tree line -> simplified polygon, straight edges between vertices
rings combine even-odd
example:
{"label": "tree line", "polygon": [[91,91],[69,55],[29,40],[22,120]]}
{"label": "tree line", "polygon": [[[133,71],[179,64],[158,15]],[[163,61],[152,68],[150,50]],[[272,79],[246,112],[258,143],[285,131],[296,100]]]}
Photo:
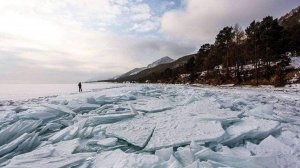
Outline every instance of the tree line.
{"label": "tree line", "polygon": [[180,75],[184,73],[188,74],[188,79],[191,83],[195,82],[211,84],[217,84],[232,83],[236,84],[249,83],[254,85],[263,84],[273,84],[279,86],[285,85],[286,81],[285,76],[287,72],[286,68],[289,64],[290,60],[290,56],[300,56],[300,23],[298,22],[292,25],[285,26],[280,24],[278,20],[270,16],[266,16],[262,21],[254,21],[244,30],[239,25],[223,27],[215,37],[215,42],[212,44],[203,44],[195,55],[189,59],[185,65],[173,69],[167,68],[165,71],[158,74],[152,73],[147,79],[154,82],[160,81],[158,82],[179,83]]}

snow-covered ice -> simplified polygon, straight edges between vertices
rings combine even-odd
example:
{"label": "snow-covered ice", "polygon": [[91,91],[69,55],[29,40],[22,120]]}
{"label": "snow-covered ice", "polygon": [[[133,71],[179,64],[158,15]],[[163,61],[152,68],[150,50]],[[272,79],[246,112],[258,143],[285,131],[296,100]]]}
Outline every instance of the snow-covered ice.
{"label": "snow-covered ice", "polygon": [[300,87],[296,85],[284,88],[261,87],[257,88],[247,87],[223,87],[171,85],[133,84],[107,84],[80,94],[62,94],[58,96],[44,97],[22,100],[4,100],[0,102],[0,167],[22,168],[43,167],[119,168],[126,167],[130,168],[149,167],[159,168],[242,167],[276,167],[300,167],[300,95],[298,91]]}
{"label": "snow-covered ice", "polygon": [[105,138],[107,139],[103,139],[97,142],[97,144],[101,145],[102,146],[108,147],[111,146],[115,146],[117,142],[118,139],[116,138]]}
{"label": "snow-covered ice", "polygon": [[300,57],[291,57],[291,63],[290,63],[292,67],[296,68],[300,68]]}

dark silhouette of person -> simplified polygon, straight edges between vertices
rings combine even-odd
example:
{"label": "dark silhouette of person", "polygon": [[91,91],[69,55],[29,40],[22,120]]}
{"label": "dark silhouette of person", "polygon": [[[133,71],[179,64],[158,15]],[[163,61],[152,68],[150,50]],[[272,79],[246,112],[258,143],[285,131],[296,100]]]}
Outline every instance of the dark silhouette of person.
{"label": "dark silhouette of person", "polygon": [[78,83],[79,91],[80,92],[82,92],[82,86],[81,82]]}

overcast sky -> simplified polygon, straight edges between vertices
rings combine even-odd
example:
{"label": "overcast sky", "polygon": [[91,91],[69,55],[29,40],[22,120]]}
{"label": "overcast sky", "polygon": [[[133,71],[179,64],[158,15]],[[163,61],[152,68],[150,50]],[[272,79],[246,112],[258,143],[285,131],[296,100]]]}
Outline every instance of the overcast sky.
{"label": "overcast sky", "polygon": [[204,42],[213,42],[215,36],[222,27],[239,23],[244,27],[255,19],[261,19],[265,16],[270,15],[278,17],[283,15],[299,5],[299,0],[0,0],[0,83],[72,83],[96,77],[103,79],[123,73],[133,68],[143,66],[164,56],[169,56],[174,58],[195,52]]}

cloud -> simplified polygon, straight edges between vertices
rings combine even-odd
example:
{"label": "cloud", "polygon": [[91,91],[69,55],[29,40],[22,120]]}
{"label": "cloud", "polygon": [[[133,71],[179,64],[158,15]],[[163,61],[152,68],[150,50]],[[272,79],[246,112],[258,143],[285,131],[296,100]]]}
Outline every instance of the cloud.
{"label": "cloud", "polygon": [[249,24],[252,20],[257,19],[261,19],[268,15],[276,16],[277,17],[284,14],[299,4],[299,0],[184,0],[182,8],[166,12],[162,18],[161,29],[162,31],[171,35],[186,39],[205,42],[206,41],[212,42],[215,36],[221,28],[225,26],[230,26],[239,23],[243,25]]}
{"label": "cloud", "polygon": [[[18,83],[21,82],[44,82],[48,83],[65,82],[73,82],[90,79],[92,77],[97,76],[101,79],[105,79],[112,76],[123,73],[135,67],[141,67],[162,57],[167,55],[172,57],[181,56],[192,52],[196,49],[187,43],[179,44],[172,41],[164,40],[154,37],[149,37],[123,36],[121,37],[111,34],[104,37],[94,37],[80,40],[80,42],[85,43],[91,42],[100,45],[86,45],[81,47],[77,44],[64,48],[48,48],[44,49],[43,47],[34,46],[20,47],[16,46],[12,47],[5,47],[7,50],[0,50],[0,55],[7,55],[12,61],[8,62],[8,58],[0,58],[6,61],[0,62],[1,66],[0,69],[3,77],[0,81],[4,82],[13,81]],[[22,45],[15,42],[20,39],[12,39],[16,44],[22,46]],[[3,48],[1,44],[0,48]]]}
{"label": "cloud", "polygon": [[132,21],[134,21],[134,22],[132,26],[129,30],[131,31],[138,32],[144,32],[142,33],[154,31],[158,29],[160,25],[160,19],[153,14],[152,15],[151,9],[149,5],[145,3],[137,3],[139,4],[132,5],[131,8],[132,15],[131,16]]}
{"label": "cloud", "polygon": [[151,18],[151,14],[149,13],[138,13],[140,14],[136,14],[131,17],[133,19],[131,20],[137,21],[146,20]]}
{"label": "cloud", "polygon": [[120,5],[125,5],[129,3],[128,0],[112,0],[110,1]]}
{"label": "cloud", "polygon": [[162,1],[159,7],[161,11],[165,11],[169,8],[171,8],[175,6],[177,4],[173,1]]}
{"label": "cloud", "polygon": [[189,40],[196,40],[198,44],[203,40],[211,40],[222,26],[238,23],[246,24],[253,19],[260,18],[266,15],[279,15],[288,11],[296,4],[296,0],[248,0],[211,0],[207,1],[201,0],[183,0],[183,7],[178,7],[178,0],[174,1],[116,0],[61,0],[57,1],[49,0],[0,0],[0,83],[19,83],[23,82],[44,83],[67,83],[81,81],[97,76],[102,79],[117,75],[136,67],[142,67],[164,56],[169,56],[174,58],[195,52],[197,47]]}
{"label": "cloud", "polygon": [[130,10],[132,14],[131,19],[134,21],[144,21],[151,18],[152,17],[151,13],[151,9],[149,5],[145,3],[140,3],[132,5],[131,6]]}
{"label": "cloud", "polygon": [[131,7],[131,11],[134,13],[149,13],[151,10],[148,4],[144,3],[140,4],[138,4]]}
{"label": "cloud", "polygon": [[[128,5],[129,1],[118,1],[100,0],[84,0],[80,1],[66,0],[55,1],[49,0],[29,0],[25,2],[21,0],[9,1],[0,1],[0,77],[0,83],[20,83],[24,82],[61,83],[67,83],[80,81],[88,79],[94,76],[100,76],[101,80],[115,75],[120,74],[133,68],[143,66],[163,56],[168,55],[187,54],[195,50],[188,44],[179,44],[169,40],[165,40],[161,37],[153,36],[126,35],[113,32],[109,28],[119,23],[129,13]],[[138,27],[134,31],[148,31],[157,29],[159,20],[151,19],[157,23],[140,22]],[[141,6],[134,9],[135,13],[145,11],[150,12],[146,7]]]}
{"label": "cloud", "polygon": [[150,19],[139,23],[135,23],[130,30],[132,31],[141,32],[148,32],[158,30],[158,29],[160,25],[160,18],[152,18]]}

